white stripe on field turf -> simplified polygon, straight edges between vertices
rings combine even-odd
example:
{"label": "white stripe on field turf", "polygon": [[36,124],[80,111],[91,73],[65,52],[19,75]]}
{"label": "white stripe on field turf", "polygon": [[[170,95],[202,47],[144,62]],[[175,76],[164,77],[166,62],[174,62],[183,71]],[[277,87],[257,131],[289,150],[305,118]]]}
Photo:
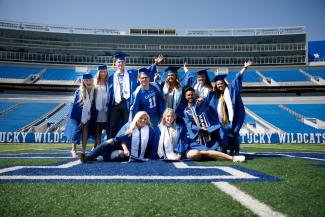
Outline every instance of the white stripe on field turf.
{"label": "white stripe on field turf", "polygon": [[257,215],[263,217],[284,217],[285,215],[279,212],[273,210],[272,208],[265,204],[261,202],[244,192],[240,190],[236,187],[232,185],[227,182],[212,182],[215,186],[225,193],[232,197],[233,199],[237,201],[242,205],[250,210]]}

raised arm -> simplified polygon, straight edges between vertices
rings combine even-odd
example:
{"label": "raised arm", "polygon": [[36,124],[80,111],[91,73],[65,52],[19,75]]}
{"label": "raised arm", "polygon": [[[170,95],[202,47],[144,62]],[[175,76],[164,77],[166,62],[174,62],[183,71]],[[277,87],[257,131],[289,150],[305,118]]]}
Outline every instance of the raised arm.
{"label": "raised arm", "polygon": [[240,71],[240,75],[243,75],[247,68],[252,65],[252,61],[249,60],[244,62],[244,66]]}

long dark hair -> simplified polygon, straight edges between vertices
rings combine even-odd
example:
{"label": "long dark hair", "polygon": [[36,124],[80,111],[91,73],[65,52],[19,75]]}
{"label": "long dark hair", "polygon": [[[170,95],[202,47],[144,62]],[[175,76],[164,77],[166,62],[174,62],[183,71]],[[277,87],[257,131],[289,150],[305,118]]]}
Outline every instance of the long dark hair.
{"label": "long dark hair", "polygon": [[207,71],[205,71],[200,75],[204,75],[205,77],[205,85],[209,88],[207,89],[213,90],[213,86],[212,85],[209,77],[207,73]]}
{"label": "long dark hair", "polygon": [[[223,92],[222,92],[218,89],[217,88],[217,81],[215,81],[214,90],[218,98],[219,98],[221,94],[223,94]],[[221,80],[224,82],[225,86],[225,88],[229,86],[228,85],[225,80]]]}

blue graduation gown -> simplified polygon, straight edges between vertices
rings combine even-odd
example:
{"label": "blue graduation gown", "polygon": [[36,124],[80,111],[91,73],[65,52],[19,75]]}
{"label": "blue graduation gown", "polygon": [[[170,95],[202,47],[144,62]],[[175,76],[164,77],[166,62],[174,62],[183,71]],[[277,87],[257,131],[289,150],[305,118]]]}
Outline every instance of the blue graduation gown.
{"label": "blue graduation gown", "polygon": [[[132,99],[132,94],[136,89],[139,84],[138,81],[138,70],[136,69],[131,69],[126,71],[129,73],[130,87],[130,96],[128,100],[127,98],[127,108],[129,111],[130,107],[131,102],[135,99]],[[115,73],[109,76],[108,83],[108,93],[107,97],[108,115],[110,109],[114,104],[115,103],[114,90],[114,75],[116,72]],[[151,72],[149,76],[150,77],[150,81],[153,81],[154,75],[157,71],[157,67],[156,64],[153,64],[147,68],[151,71]]]}
{"label": "blue graduation gown", "polygon": [[[219,132],[222,142],[222,146],[226,148],[227,148],[231,145],[235,145],[239,150],[239,142],[238,144],[228,144],[228,134],[232,134],[233,136],[238,138],[239,134],[239,132],[244,122],[245,116],[245,109],[240,94],[242,87],[242,75],[239,74],[241,73],[237,73],[235,78],[228,87],[234,113],[233,122],[228,124],[228,126],[223,126],[221,127]],[[215,93],[214,95],[210,101],[209,106],[211,115],[214,115],[218,120],[218,116],[217,107],[219,102],[219,98]]]}
{"label": "blue graduation gown", "polygon": [[[68,120],[66,125],[64,134],[67,138],[68,141],[71,141],[76,144],[80,144],[81,136],[82,131],[80,127],[82,113],[82,109],[83,107],[81,102],[79,102],[80,98],[80,89],[77,89],[74,94],[73,100],[72,103],[71,110],[68,116]],[[91,109],[91,116],[89,121],[88,132],[88,138],[93,137],[91,138],[95,138],[95,126],[96,120],[92,114],[94,113],[93,108],[94,110],[94,106],[92,106]]]}
{"label": "blue graduation gown", "polygon": [[[132,99],[132,94],[137,87],[138,85],[137,77],[138,75],[138,70],[133,69],[131,70],[127,70],[128,74],[129,74],[130,88],[130,96],[127,100],[127,108],[129,111],[131,101]],[[115,73],[109,76],[108,83],[108,96],[107,94],[108,100],[107,98],[108,114],[110,109],[114,104],[115,102],[114,91],[114,75],[116,72]]]}
{"label": "blue graduation gown", "polygon": [[209,133],[211,137],[211,142],[210,140],[208,147],[203,144],[198,143],[196,140],[199,135],[199,133],[201,133],[200,129],[196,124],[194,120],[193,116],[188,107],[185,108],[184,113],[184,121],[188,132],[189,138],[190,148],[201,150],[216,150],[219,146],[221,142],[221,138],[219,137],[213,136],[212,138],[212,132],[215,136],[221,126],[217,119],[213,116],[210,113],[209,106],[208,102],[204,102],[200,103],[198,101],[195,105],[195,110],[197,114],[197,115],[204,114],[208,125],[207,129],[207,133]]}
{"label": "blue graduation gown", "polygon": [[[179,154],[182,156],[184,156],[189,147],[189,145],[187,137],[187,132],[186,128],[181,125],[176,124],[177,140],[177,144],[175,148],[174,147],[174,152]],[[159,139],[160,141],[161,132],[159,126],[156,126],[155,129],[155,141],[154,150],[153,150],[156,156],[156,160],[157,159],[159,158],[158,153]]]}
{"label": "blue graduation gown", "polygon": [[[233,121],[228,127],[228,132],[231,133],[239,133],[240,130],[244,122],[245,116],[245,110],[240,93],[242,89],[242,76],[238,73],[237,73],[235,78],[228,87],[233,108],[234,114]],[[217,111],[217,107],[219,102],[219,99],[215,93],[214,95],[210,101],[210,106],[216,117],[218,117]]]}
{"label": "blue graduation gown", "polygon": [[159,89],[154,83],[150,83],[149,85],[149,89],[147,90],[144,89],[139,86],[133,94],[133,98],[134,100],[132,104],[134,108],[132,112],[132,119],[133,119],[136,113],[140,111],[146,111],[149,115],[151,119],[155,120],[159,120],[162,116],[163,113],[165,109],[165,104],[162,93]]}
{"label": "blue graduation gown", "polygon": [[[131,152],[131,146],[134,145],[139,145],[137,144],[132,144],[132,136],[129,136],[125,134],[130,125],[129,124],[131,123],[128,122],[120,129],[115,138],[117,142],[121,143],[125,143],[130,152]],[[155,148],[155,134],[154,130],[150,127],[149,128],[149,137],[148,142],[145,153],[145,158],[157,159],[156,158],[156,153],[154,152]]]}
{"label": "blue graduation gown", "polygon": [[153,64],[148,67],[146,68],[150,70],[149,79],[150,82],[154,82],[154,77],[156,73],[158,73],[157,65],[155,64]]}
{"label": "blue graduation gown", "polygon": [[184,77],[183,78],[180,82],[181,82],[181,85],[184,89],[188,87],[194,87],[196,85],[197,81],[197,73],[191,71],[187,71],[189,72],[186,72]]}

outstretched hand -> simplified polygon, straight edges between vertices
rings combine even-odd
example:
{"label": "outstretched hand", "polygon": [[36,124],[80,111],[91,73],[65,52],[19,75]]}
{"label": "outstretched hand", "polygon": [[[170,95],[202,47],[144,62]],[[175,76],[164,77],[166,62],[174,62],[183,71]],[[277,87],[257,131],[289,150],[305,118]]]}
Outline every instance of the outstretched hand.
{"label": "outstretched hand", "polygon": [[188,65],[186,61],[183,66],[184,71],[187,72],[188,70]]}
{"label": "outstretched hand", "polygon": [[163,54],[159,54],[155,59],[155,63],[158,64],[160,64],[164,59],[164,58]]}
{"label": "outstretched hand", "polygon": [[252,65],[254,63],[252,61],[248,60],[244,62],[244,67],[246,68]]}

